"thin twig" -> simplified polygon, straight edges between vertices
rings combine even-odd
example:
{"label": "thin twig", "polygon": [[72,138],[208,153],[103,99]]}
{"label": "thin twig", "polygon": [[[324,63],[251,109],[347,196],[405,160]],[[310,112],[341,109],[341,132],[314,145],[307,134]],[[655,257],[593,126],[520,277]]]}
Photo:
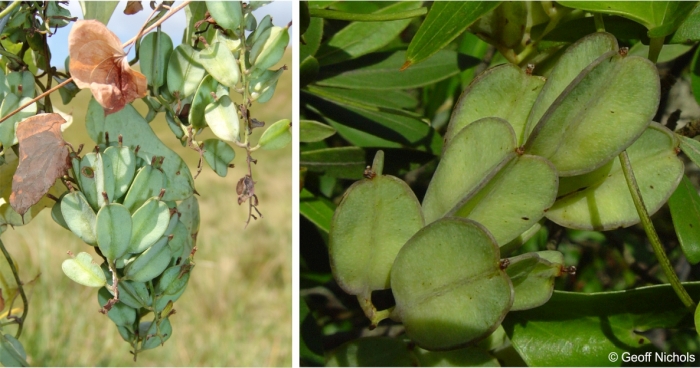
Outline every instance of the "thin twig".
{"label": "thin twig", "polygon": [[619,156],[620,163],[631,195],[642,224],[649,239],[656,257],[670,284],[677,295],[684,305],[689,308],[695,306],[694,302],[681,283],[672,266],[666,254],[643,201],[640,190],[635,178],[631,163],[626,151],[623,151]]}
{"label": "thin twig", "polygon": [[23,303],[23,310],[22,315],[18,322],[18,329],[15,338],[19,339],[28,310],[29,304],[16,268],[14,263],[10,255],[6,249],[2,241],[0,239],[0,248],[11,269],[18,287],[18,290],[21,296]]}

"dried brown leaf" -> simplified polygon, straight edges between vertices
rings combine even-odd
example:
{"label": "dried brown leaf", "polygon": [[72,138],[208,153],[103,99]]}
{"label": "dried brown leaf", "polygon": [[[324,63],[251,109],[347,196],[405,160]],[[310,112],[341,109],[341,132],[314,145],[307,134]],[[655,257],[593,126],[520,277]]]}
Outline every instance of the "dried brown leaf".
{"label": "dried brown leaf", "polygon": [[16,133],[19,143],[19,165],[13,177],[12,188],[12,193],[10,197],[10,204],[17,213],[24,215],[30,207],[38,202],[49,190],[57,179],[63,175],[69,167],[69,151],[65,148],[67,144],[62,137],[61,126],[66,121],[58,114],[52,113],[50,114],[41,114],[25,119],[18,125]]}
{"label": "dried brown leaf", "polygon": [[143,10],[142,2],[140,1],[127,1],[126,8],[125,6],[124,14],[128,15],[132,15],[137,13]]}
{"label": "dried brown leaf", "polygon": [[80,20],[74,24],[68,38],[70,59],[70,72],[78,88],[90,88],[94,97],[104,108],[106,115],[119,111],[127,104],[138,98],[146,97],[147,91],[147,81],[144,75],[131,69],[126,59],[126,55],[117,36],[109,30],[101,22],[94,20]]}

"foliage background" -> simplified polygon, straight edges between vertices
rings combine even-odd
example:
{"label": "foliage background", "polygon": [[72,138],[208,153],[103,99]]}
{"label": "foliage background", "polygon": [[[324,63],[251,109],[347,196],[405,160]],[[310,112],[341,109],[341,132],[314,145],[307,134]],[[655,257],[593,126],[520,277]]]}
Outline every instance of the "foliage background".
{"label": "foliage background", "polygon": [[[114,324],[100,312],[94,290],[74,283],[61,272],[61,264],[67,257],[66,252],[93,251],[78,238],[54,223],[46,209],[27,226],[6,230],[2,240],[20,266],[20,276],[24,282],[35,279],[27,288],[29,293],[29,314],[20,340],[27,351],[29,364],[36,366],[120,366],[133,365],[154,366],[291,366],[291,147],[279,150],[254,152],[258,164],[253,170],[263,219],[253,222],[244,230],[247,208],[236,203],[235,179],[247,172],[244,153],[240,149],[226,178],[219,177],[205,163],[201,174],[195,181],[201,212],[201,227],[197,243],[196,265],[186,292],[175,304],[176,314],[172,317],[173,335],[164,346],[139,354],[138,361],[134,363],[127,344],[120,337]],[[251,109],[253,116],[270,124],[292,114],[292,48],[288,48],[282,61],[291,70],[282,75],[272,100],[264,104],[254,104]],[[61,105],[58,93],[51,99],[57,108],[73,115],[74,123],[65,133],[65,140],[76,146],[82,142],[88,147],[94,146],[84,129],[84,116],[91,96],[89,91],[81,91],[68,107]],[[192,149],[181,147],[161,115],[150,124],[161,140],[183,157],[194,174],[199,156]],[[147,107],[139,100],[133,104],[142,115],[146,115]],[[201,140],[213,137],[208,130]],[[181,34],[171,34],[172,39],[179,39]],[[259,128],[252,140],[258,141]]]}

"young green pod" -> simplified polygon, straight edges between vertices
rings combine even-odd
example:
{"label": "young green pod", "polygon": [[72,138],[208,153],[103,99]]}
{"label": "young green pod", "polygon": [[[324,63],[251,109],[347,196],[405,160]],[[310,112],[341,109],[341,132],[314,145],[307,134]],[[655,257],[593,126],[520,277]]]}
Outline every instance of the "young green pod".
{"label": "young green pod", "polygon": [[69,229],[80,238],[88,244],[95,246],[97,244],[96,233],[96,215],[85,196],[82,192],[71,192],[61,199],[61,213]]}
{"label": "young green pod", "polygon": [[[107,315],[117,326],[132,326],[136,320],[136,310],[122,302],[118,302],[112,306]],[[104,307],[107,302],[113,297],[106,287],[102,287],[98,293],[98,302],[100,307]]]}
{"label": "young green pod", "polygon": [[288,27],[278,27],[276,26],[271,28],[268,38],[263,37],[256,40],[250,52],[251,73],[251,77],[255,78],[263,72],[276,64],[280,61],[289,42],[289,38]]}
{"label": "young green pod", "polygon": [[262,149],[270,150],[283,148],[292,141],[291,122],[289,119],[283,119],[274,123],[266,129],[260,139],[259,143]]}
{"label": "young green pod", "polygon": [[114,147],[108,147],[102,154],[104,162],[109,162],[109,166],[111,169],[114,184],[112,192],[112,196],[109,197],[110,201],[114,202],[122,198],[127,192],[134,178],[136,169],[136,157],[134,151],[129,147],[124,146],[120,147],[112,146]]}
{"label": "young green pod", "polygon": [[215,1],[207,0],[206,4],[210,14],[221,27],[235,31],[240,32],[241,25],[244,25],[244,18],[241,3],[240,1]]}
{"label": "young green pod", "polygon": [[91,287],[101,287],[106,285],[107,283],[104,273],[100,267],[100,266],[94,263],[92,258],[87,252],[81,252],[76,257],[65,260],[62,264],[62,270],[67,277],[79,284]]}
{"label": "young green pod", "polygon": [[96,228],[97,244],[101,252],[108,260],[113,261],[123,256],[128,250],[132,237],[132,217],[127,208],[121,204],[113,203],[101,208],[96,217]]}
{"label": "young green pod", "polygon": [[134,254],[141,253],[157,242],[164,234],[170,222],[170,213],[166,204],[156,198],[151,198],[130,217],[133,224],[128,252]]}
{"label": "young green pod", "polygon": [[142,322],[139,327],[139,337],[143,339],[142,350],[148,350],[160,346],[172,336],[172,327],[168,318],[163,318],[156,329],[156,324],[149,322]]}
{"label": "young green pod", "polygon": [[231,100],[229,96],[220,96],[218,100],[206,106],[205,111],[205,119],[207,124],[215,135],[220,139],[231,142],[237,142],[239,134],[240,124],[238,116],[238,110],[235,105]]}
{"label": "young green pod", "polygon": [[198,60],[209,74],[218,82],[228,87],[233,88],[238,82],[240,78],[240,69],[237,61],[231,50],[224,44],[220,42],[213,42],[206,48],[202,50],[197,54]]}
{"label": "young green pod", "polygon": [[161,274],[169,264],[171,256],[170,249],[167,244],[168,238],[163,236],[161,239],[124,267],[124,274],[125,278],[131,280],[139,282],[148,282]]}
{"label": "young green pod", "polygon": [[139,170],[132,184],[127,193],[123,203],[132,213],[140,207],[150,198],[158,196],[162,188],[164,188],[164,178],[163,173],[149,165],[146,165]]}

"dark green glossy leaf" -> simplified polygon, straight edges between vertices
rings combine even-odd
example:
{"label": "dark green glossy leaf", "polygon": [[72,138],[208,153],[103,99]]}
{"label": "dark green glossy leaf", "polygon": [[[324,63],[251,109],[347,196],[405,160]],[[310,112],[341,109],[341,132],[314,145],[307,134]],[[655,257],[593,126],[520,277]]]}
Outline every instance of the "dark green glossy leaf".
{"label": "dark green glossy leaf", "polygon": [[442,149],[442,138],[430,125],[413,117],[341,105],[304,93],[303,98],[311,104],[317,110],[325,116],[329,124],[335,128],[339,134],[356,146],[365,147],[387,147],[394,148],[409,147],[435,154],[439,154]]}
{"label": "dark green glossy leaf", "polygon": [[668,203],[672,217],[675,230],[684,253],[691,264],[697,264],[700,260],[700,197],[697,191],[686,175],[681,182],[669,199]]}
{"label": "dark green glossy leaf", "polygon": [[326,362],[323,354],[323,346],[322,341],[323,335],[320,327],[313,316],[307,304],[303,298],[299,298],[299,306],[300,310],[299,319],[300,320],[299,351],[300,358],[303,366],[317,365],[320,366]]}
{"label": "dark green glossy leaf", "polygon": [[315,196],[313,193],[306,189],[302,189],[299,196],[299,210],[300,214],[316,225],[318,229],[319,229],[326,233],[330,232],[330,226],[335,209],[336,206],[329,200],[322,197]]}
{"label": "dark green glossy leaf", "polygon": [[406,63],[414,65],[426,59],[445,47],[450,42],[460,34],[466,30],[466,28],[486,13],[497,7],[501,2],[483,2],[479,1],[461,2],[434,2],[425,20],[412,40],[406,54]]}
{"label": "dark green glossy leaf", "polygon": [[299,71],[300,84],[302,88],[316,80],[317,75],[319,71],[319,65],[317,59],[309,54],[300,64]]}
{"label": "dark green glossy leaf", "polygon": [[690,66],[691,88],[696,101],[700,104],[700,48],[698,48],[695,53]]}
{"label": "dark green glossy leaf", "polygon": [[309,13],[309,10],[308,1],[301,1],[300,4],[300,24],[299,29],[302,36],[306,33],[310,24],[311,20]]}
{"label": "dark green glossy leaf", "polygon": [[[595,22],[593,17],[586,17],[582,18],[576,18],[565,22],[561,22],[558,26],[545,35],[540,43],[546,42],[555,43],[573,43],[587,35],[596,32]],[[646,28],[642,25],[629,19],[618,16],[604,16],[605,31],[614,35],[618,39],[624,40],[635,39],[641,40],[645,44],[649,44],[649,39]],[[544,23],[532,28],[531,38],[541,37],[542,32],[547,28],[548,23]]]}
{"label": "dark green glossy leaf", "polygon": [[402,51],[391,53],[376,53],[335,67],[331,69],[321,69],[317,83],[324,86],[363,89],[388,90],[414,88],[432,84],[455,75],[461,71],[472,67],[478,64],[478,59],[452,51],[442,50],[418,65],[403,71],[399,71],[404,62],[406,53]]}
{"label": "dark green glossy leaf", "polygon": [[670,38],[665,41],[670,44],[677,43],[688,43],[695,42],[700,40],[700,7],[695,7],[693,11]]}
{"label": "dark green glossy leaf", "polygon": [[[353,22],[335,34],[317,50],[316,56],[322,66],[333,64],[352,59],[362,56],[377,50],[389,43],[405,29],[411,21],[411,19],[404,19],[400,20],[381,22]],[[423,4],[420,2],[398,2],[398,3],[388,6],[375,12],[375,14],[387,14],[419,8]]]}
{"label": "dark green glossy leaf", "polygon": [[331,148],[300,152],[300,166],[305,167],[310,171],[319,172],[323,172],[327,175],[334,177],[346,179],[361,179],[366,165],[364,152],[361,148],[355,147],[344,147],[340,148]]}
{"label": "dark green glossy leaf", "polygon": [[335,129],[325,124],[320,123],[316,121],[308,120],[301,120],[299,127],[299,138],[300,142],[314,142],[321,141],[335,134]]}
{"label": "dark green glossy leaf", "polygon": [[399,109],[414,109],[418,103],[416,99],[406,92],[399,90],[377,90],[355,89],[338,88],[314,86],[310,86],[309,91],[322,97],[331,99],[344,104],[360,104],[367,107],[372,106],[382,108],[387,108],[394,112]]}
{"label": "dark green glossy leaf", "polygon": [[622,16],[642,24],[649,30],[648,37],[661,37],[666,36],[674,32],[689,15],[697,4],[697,2],[657,1],[642,2],[628,1],[603,1],[599,2],[591,1],[568,1],[560,4],[568,7],[602,13]]}
{"label": "dark green glossy leaf", "polygon": [[[503,325],[515,348],[529,366],[619,366],[623,361],[610,362],[607,355],[615,351],[619,356],[624,352],[632,353],[651,348],[649,340],[639,333],[654,328],[669,328],[692,327],[692,311],[684,306],[668,284],[623,291],[587,294],[555,291],[550,301],[540,307],[529,310],[509,313],[504,321]],[[696,301],[700,295],[700,283],[684,283],[686,289]]]}
{"label": "dark green glossy leaf", "polygon": [[299,44],[299,60],[305,60],[309,56],[315,55],[318,50],[323,34],[323,19],[319,18],[312,18],[308,28],[306,32],[303,36],[304,42]]}

